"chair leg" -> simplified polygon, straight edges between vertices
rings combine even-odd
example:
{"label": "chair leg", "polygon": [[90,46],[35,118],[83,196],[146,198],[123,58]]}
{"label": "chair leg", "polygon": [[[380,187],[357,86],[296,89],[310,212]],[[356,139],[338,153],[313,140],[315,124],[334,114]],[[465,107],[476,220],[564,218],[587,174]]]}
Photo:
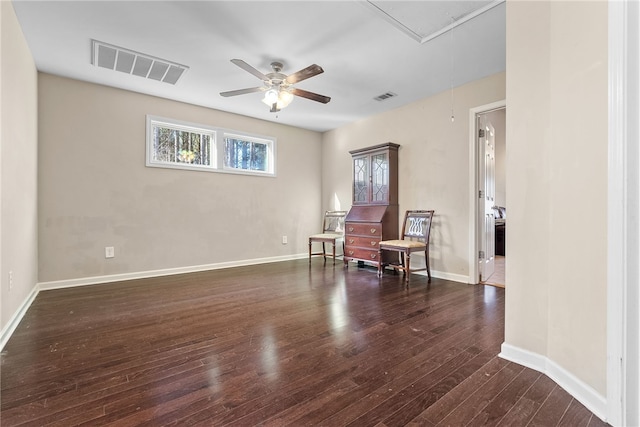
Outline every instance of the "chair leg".
{"label": "chair leg", "polygon": [[332,243],[332,249],[333,265],[335,266],[336,253],[336,249],[335,247],[336,245],[334,240]]}
{"label": "chair leg", "polygon": [[326,263],[326,255],[325,246],[325,242],[322,242],[322,248],[323,258]]}
{"label": "chair leg", "polygon": [[312,251],[312,242],[310,238],[309,240],[309,263],[311,263]]}
{"label": "chair leg", "polygon": [[407,252],[406,255],[406,262],[405,271],[404,269],[406,276],[406,281],[409,282],[410,278],[410,252]]}
{"label": "chair leg", "polygon": [[377,273],[378,277],[382,277],[383,270],[382,259],[382,249],[379,249],[378,254],[378,269]]}
{"label": "chair leg", "polygon": [[425,251],[425,259],[428,277],[428,283],[431,283],[431,276],[429,258],[429,252],[428,245]]}

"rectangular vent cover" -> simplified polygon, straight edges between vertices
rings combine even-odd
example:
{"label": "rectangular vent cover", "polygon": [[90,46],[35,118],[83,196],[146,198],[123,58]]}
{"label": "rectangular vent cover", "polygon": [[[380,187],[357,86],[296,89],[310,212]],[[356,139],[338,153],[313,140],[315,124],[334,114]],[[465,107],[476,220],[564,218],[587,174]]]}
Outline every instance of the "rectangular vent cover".
{"label": "rectangular vent cover", "polygon": [[379,101],[383,101],[396,96],[398,95],[392,92],[388,92],[374,98],[374,100]]}
{"label": "rectangular vent cover", "polygon": [[102,67],[137,76],[151,79],[175,85],[180,78],[189,67],[166,60],[158,58],[95,40],[92,40],[92,64],[96,66]]}

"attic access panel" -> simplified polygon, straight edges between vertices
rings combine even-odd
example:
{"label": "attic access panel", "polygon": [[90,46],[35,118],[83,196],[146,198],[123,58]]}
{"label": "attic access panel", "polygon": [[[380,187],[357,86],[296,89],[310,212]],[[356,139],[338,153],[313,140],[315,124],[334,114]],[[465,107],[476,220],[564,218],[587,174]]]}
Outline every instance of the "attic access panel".
{"label": "attic access panel", "polygon": [[442,1],[385,1],[367,0],[363,4],[401,31],[420,43],[424,43],[477,16],[504,2],[504,0]]}

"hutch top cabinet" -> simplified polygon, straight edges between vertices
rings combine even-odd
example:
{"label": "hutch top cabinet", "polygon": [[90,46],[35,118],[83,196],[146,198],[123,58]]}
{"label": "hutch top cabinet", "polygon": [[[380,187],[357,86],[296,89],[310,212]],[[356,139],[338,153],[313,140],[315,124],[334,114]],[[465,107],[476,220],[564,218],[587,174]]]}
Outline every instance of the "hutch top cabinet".
{"label": "hutch top cabinet", "polygon": [[[388,143],[351,151],[353,168],[353,195],[352,206],[345,220],[345,245],[344,258],[345,266],[350,261],[359,261],[371,263],[375,265],[379,263],[378,243],[382,240],[393,240],[398,238],[398,144]],[[382,261],[388,264],[388,259]]]}
{"label": "hutch top cabinet", "polygon": [[361,205],[380,204],[385,205],[398,204],[398,144],[386,143],[379,145],[351,151],[353,165],[353,205]]}

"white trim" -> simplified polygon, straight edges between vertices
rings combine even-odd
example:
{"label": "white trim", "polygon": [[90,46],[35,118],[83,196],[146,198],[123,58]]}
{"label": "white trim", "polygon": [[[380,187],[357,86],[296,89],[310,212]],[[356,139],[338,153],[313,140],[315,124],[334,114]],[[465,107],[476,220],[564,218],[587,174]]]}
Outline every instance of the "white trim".
{"label": "white trim", "polygon": [[[469,280],[469,276],[462,275],[458,274],[445,272],[434,270],[432,270],[431,273],[432,278],[437,278],[466,284],[470,283]],[[416,274],[424,276],[428,276],[426,271],[419,271],[417,272],[412,272],[412,274]]]}
{"label": "white trim", "polygon": [[219,263],[172,268],[120,274],[100,276],[96,276],[84,278],[54,281],[42,282],[38,284],[40,290],[47,290],[67,288],[123,281],[188,273],[236,267],[262,264],[307,258],[309,253],[302,253],[292,255],[252,259]]}
{"label": "white trim", "polygon": [[503,343],[499,357],[535,370],[544,374],[550,378],[593,413],[604,421],[606,421],[607,407],[607,400],[595,390],[568,371],[553,361],[541,355],[513,346],[509,344]]}
{"label": "white trim", "polygon": [[638,308],[640,304],[638,292],[639,232],[638,220],[639,194],[638,170],[640,161],[637,143],[639,134],[638,123],[640,90],[638,77],[640,56],[638,37],[638,26],[640,22],[640,9],[637,2],[610,1],[608,7],[609,54],[608,63],[608,87],[609,101],[608,124],[609,134],[608,157],[608,225],[607,330],[607,412],[608,422],[613,425],[640,425],[640,389],[639,343],[640,329]]}
{"label": "white trim", "polygon": [[624,372],[623,360],[624,348],[624,286],[620,285],[625,281],[625,270],[624,195],[625,191],[624,132],[624,103],[619,91],[624,90],[624,52],[625,22],[624,18],[626,5],[622,2],[609,2],[609,84],[608,168],[608,218],[607,329],[607,411],[609,422],[613,425],[622,425],[623,414]]}
{"label": "white trim", "polygon": [[478,154],[476,139],[477,130],[476,119],[477,115],[506,107],[506,99],[469,109],[469,216],[469,267],[468,284],[479,284],[479,276],[478,259],[477,255],[479,250],[478,233],[477,227],[478,209],[477,197],[479,189],[477,176]]}
{"label": "white trim", "polygon": [[17,327],[22,320],[27,311],[35,299],[39,292],[39,287],[36,285],[32,290],[28,296],[23,302],[19,308],[9,320],[3,329],[0,333],[0,351],[3,350],[6,344],[11,336],[14,332]]}

